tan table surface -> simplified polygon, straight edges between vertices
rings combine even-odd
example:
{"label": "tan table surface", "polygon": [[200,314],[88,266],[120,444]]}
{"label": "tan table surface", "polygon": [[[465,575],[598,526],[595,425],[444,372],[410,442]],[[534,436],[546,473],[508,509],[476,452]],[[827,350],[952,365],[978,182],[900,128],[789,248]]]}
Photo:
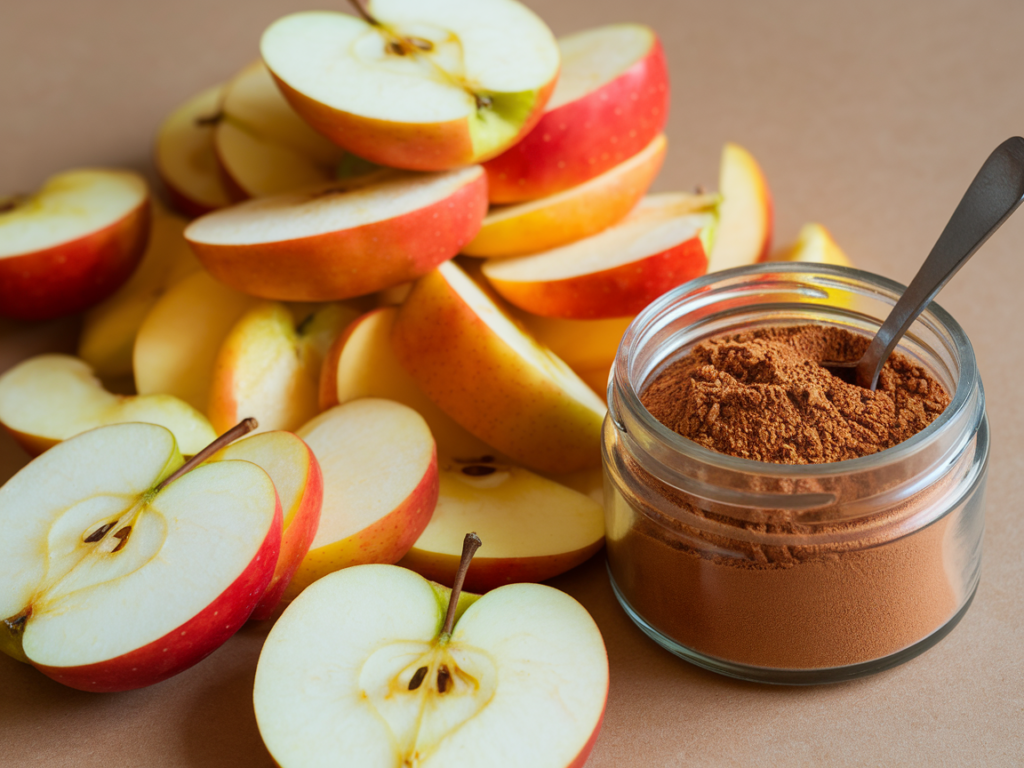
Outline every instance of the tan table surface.
{"label": "tan table surface", "polygon": [[[673,77],[669,156],[656,190],[716,187],[719,150],[728,139],[745,145],[760,159],[775,196],[777,244],[790,242],[803,222],[823,221],[859,266],[907,282],[990,149],[1024,127],[1024,88],[1019,73],[1024,4],[1015,0],[898,0],[838,3],[821,0],[530,0],[558,34],[610,22],[639,21],[655,27],[664,42]],[[554,582],[589,608],[605,635],[611,664],[611,686],[604,726],[588,766],[864,765],[993,766],[1024,764],[1024,524],[1019,510],[1024,449],[1024,346],[1017,335],[1024,319],[1024,214],[1017,214],[943,293],[942,300],[974,341],[987,393],[993,436],[982,581],[972,608],[951,635],[928,653],[897,669],[856,683],[806,689],[766,687],[727,680],[679,661],[648,641],[615,604],[600,557]],[[331,5],[290,0],[77,0],[0,0],[0,190],[31,190],[52,172],[79,165],[124,165],[150,172],[151,139],[162,117],[189,95],[232,74],[257,54],[257,37],[270,21],[288,11]],[[248,627],[209,658],[172,681],[119,696],[73,692],[6,658],[0,658],[0,764],[7,766],[263,766],[271,763],[258,737],[251,706],[253,670],[267,628]],[[67,337],[75,322],[6,331],[0,346],[0,367]],[[0,439],[0,481],[8,477],[27,460],[7,437]]]}

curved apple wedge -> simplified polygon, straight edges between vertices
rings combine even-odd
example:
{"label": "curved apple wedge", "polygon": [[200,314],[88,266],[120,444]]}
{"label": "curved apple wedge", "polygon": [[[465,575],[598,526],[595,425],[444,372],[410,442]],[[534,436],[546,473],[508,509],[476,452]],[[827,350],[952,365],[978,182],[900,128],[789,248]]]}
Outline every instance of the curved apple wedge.
{"label": "curved apple wedge", "polygon": [[721,158],[719,188],[722,199],[719,208],[719,224],[714,243],[709,255],[708,272],[712,272],[766,260],[770,250],[773,227],[773,203],[767,181],[759,165],[751,153],[739,145],[728,143],[724,146]]}
{"label": "curved apple wedge", "polygon": [[205,416],[178,398],[165,394],[127,396],[109,393],[84,361],[68,355],[48,354],[30,358],[0,375],[0,422],[29,454],[38,455],[60,442],[96,427],[125,422],[144,422],[161,425],[171,431],[184,455],[194,455],[215,439],[216,434]]}
{"label": "curved apple wedge", "polygon": [[26,466],[0,490],[0,617],[0,648],[66,685],[88,691],[122,691],[159,682],[198,662],[235,633],[247,619],[272,577],[280,546],[281,510],[273,484],[265,472],[249,462],[226,461],[199,467],[165,485],[161,485],[183,462],[171,432],[152,424],[130,423],[95,429],[61,443]]}
{"label": "curved apple wedge", "polygon": [[50,178],[38,192],[29,196],[0,197],[0,315],[22,320],[43,320],[72,314],[91,307],[108,296],[127,280],[142,256],[148,238],[150,221],[149,192],[145,180],[134,172],[103,169],[85,169],[65,172]]}
{"label": "curved apple wedge", "polygon": [[486,212],[486,179],[479,165],[443,173],[425,174],[386,170],[274,197],[253,200],[203,217],[191,223],[185,235],[208,272],[226,285],[253,296],[290,301],[326,301],[363,295],[414,279],[456,254],[477,232]]}
{"label": "curved apple wedge", "polygon": [[533,314],[570,319],[601,319],[633,315],[666,291],[704,273],[707,265],[705,242],[711,236],[715,219],[713,197],[682,194],[649,195],[620,223],[596,235],[560,248],[533,255],[487,262],[481,270],[495,290],[511,303]]}
{"label": "curved apple wedge", "polygon": [[505,257],[540,252],[570,243],[598,233],[625,217],[643,198],[662,165],[667,143],[664,135],[659,135],[642,151],[598,177],[563,192],[531,202],[493,208],[484,220],[481,230],[473,241],[463,248],[464,255],[485,257]]}
{"label": "curved apple wedge", "polygon": [[835,241],[828,229],[819,223],[808,223],[802,227],[795,242],[786,248],[777,253],[772,254],[770,261],[789,262],[818,263],[846,266],[852,266],[852,262]]}
{"label": "curved apple wedge", "polygon": [[286,610],[269,634],[258,663],[253,698],[259,731],[274,760],[283,768],[335,765],[386,768],[403,765],[425,768],[476,768],[480,766],[528,766],[532,768],[582,767],[595,742],[607,700],[609,661],[599,629],[585,609],[567,594],[540,584],[518,584],[501,587],[473,601],[460,598],[453,631],[442,631],[450,592],[398,566],[366,566],[339,571],[315,584]]}
{"label": "curved apple wedge", "polygon": [[539,582],[555,576],[581,564],[601,548],[604,538],[604,515],[602,506],[583,494],[519,467],[488,462],[462,463],[453,462],[441,470],[438,503],[430,522],[400,564],[432,580],[450,586],[454,583],[459,566],[465,531],[475,531],[488,545],[473,559],[465,577],[465,588],[473,592],[485,592],[503,585],[518,582]]}

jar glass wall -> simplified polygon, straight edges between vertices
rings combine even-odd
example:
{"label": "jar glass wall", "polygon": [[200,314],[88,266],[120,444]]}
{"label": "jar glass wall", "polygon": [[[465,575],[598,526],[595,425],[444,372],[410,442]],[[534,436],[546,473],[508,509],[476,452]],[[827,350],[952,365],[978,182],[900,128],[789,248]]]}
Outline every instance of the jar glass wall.
{"label": "jar glass wall", "polygon": [[822,265],[764,264],[711,274],[680,287],[649,306],[632,322],[621,343],[609,386],[609,411],[603,434],[608,565],[616,595],[631,618],[659,644],[689,661],[727,675],[756,681],[797,684],[841,681],[887,669],[923,652],[951,630],[969,606],[979,579],[984,489],[989,441],[983,391],[970,342],[956,321],[934,303],[914,324],[897,349],[925,369],[952,394],[952,401],[933,423],[903,443],[866,457],[829,464],[789,465],[763,463],[713,452],[667,429],[642,406],[639,396],[658,373],[703,340],[768,326],[824,324],[871,336],[904,289],[892,281],[862,271]]}

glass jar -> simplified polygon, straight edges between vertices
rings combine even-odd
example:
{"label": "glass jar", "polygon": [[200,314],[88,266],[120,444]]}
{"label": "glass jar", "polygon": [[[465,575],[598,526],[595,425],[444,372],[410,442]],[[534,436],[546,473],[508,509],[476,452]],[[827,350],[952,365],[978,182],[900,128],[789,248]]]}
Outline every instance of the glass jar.
{"label": "glass jar", "polygon": [[660,645],[690,662],[725,675],[768,683],[811,684],[852,679],[893,667],[923,652],[944,637],[967,611],[979,579],[989,436],[983,391],[970,341],[954,319],[934,303],[918,318],[897,349],[925,368],[952,394],[952,401],[934,423],[901,444],[865,457],[828,464],[788,465],[765,463],[718,453],[680,436],[657,421],[638,399],[652,378],[702,340],[761,327],[817,323],[872,336],[904,289],[893,281],[860,270],[822,265],[762,264],[715,273],[690,282],[658,299],[633,320],[620,344],[609,385],[609,412],[603,429],[608,567],[616,596],[633,621]]}

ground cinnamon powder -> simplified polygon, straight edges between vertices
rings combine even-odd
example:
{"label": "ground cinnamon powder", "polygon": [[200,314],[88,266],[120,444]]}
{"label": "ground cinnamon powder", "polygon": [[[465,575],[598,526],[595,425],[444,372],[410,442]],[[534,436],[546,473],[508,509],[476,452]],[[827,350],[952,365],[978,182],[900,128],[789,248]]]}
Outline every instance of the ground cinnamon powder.
{"label": "ground cinnamon powder", "polygon": [[[965,513],[962,508],[907,536],[906,521],[944,504],[958,479],[957,471],[901,504],[868,517],[817,525],[799,524],[784,516],[753,522],[715,513],[714,505],[661,483],[627,456],[619,469],[632,480],[621,485],[609,501],[608,560],[619,591],[650,625],[682,645],[707,656],[756,667],[797,670],[842,667],[880,659],[915,644],[946,624],[964,603],[961,559],[954,534]],[[899,354],[887,363],[876,393],[843,383],[817,364],[822,360],[858,359],[868,340],[838,328],[807,325],[767,328],[704,342],[660,373],[641,395],[642,402],[659,421],[692,440],[717,451],[761,461],[790,464],[835,462],[875,453],[907,439],[935,419],[950,401],[947,392],[927,371]],[[759,534],[770,534],[789,542],[776,547]]]}

